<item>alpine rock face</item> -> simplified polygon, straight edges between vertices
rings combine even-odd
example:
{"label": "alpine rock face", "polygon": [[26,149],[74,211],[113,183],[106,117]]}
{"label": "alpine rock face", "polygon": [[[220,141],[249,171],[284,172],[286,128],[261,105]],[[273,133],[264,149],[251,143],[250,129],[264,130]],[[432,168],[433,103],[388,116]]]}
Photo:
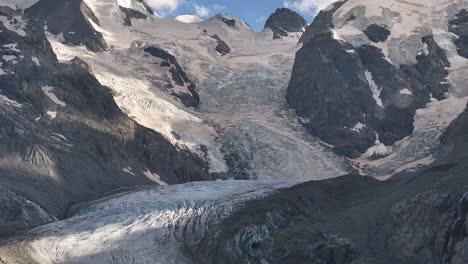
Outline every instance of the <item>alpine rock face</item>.
{"label": "alpine rock face", "polygon": [[255,33],[245,21],[224,13],[203,21],[192,14],[169,19],[157,15],[144,0],[1,0],[0,9],[0,264],[98,263],[182,263],[312,263],[341,264],[468,263],[468,248],[466,230],[468,181],[467,172],[468,89],[468,2],[461,0],[387,0],[341,0],[321,11],[310,25],[296,12],[280,7],[267,20],[263,31]]}
{"label": "alpine rock face", "polygon": [[[303,46],[297,55],[287,94],[288,102],[304,120],[303,124],[312,134],[333,145],[336,152],[357,160],[366,174],[391,174],[397,169],[414,163],[425,164],[431,162],[438,146],[438,139],[449,123],[464,109],[466,102],[466,56],[464,52],[464,16],[467,5],[465,1],[447,1],[442,4],[434,1],[389,1],[383,4],[376,1],[341,1],[333,4],[318,15],[301,39]],[[314,67],[318,62],[328,67]]]}
{"label": "alpine rock face", "polygon": [[301,16],[297,13],[286,8],[279,8],[268,18],[265,25],[265,29],[270,29],[273,33],[273,38],[278,39],[284,37],[288,37],[295,33],[303,33],[308,25],[307,21]]}
{"label": "alpine rock face", "polygon": [[[100,195],[104,192],[125,186],[144,185],[154,182],[180,183],[195,180],[212,180],[205,161],[187,150],[179,149],[158,133],[140,125],[124,114],[113,99],[112,91],[100,84],[85,61],[77,57],[64,63],[58,61],[47,39],[42,25],[34,22],[34,18],[28,16],[29,12],[36,14],[44,2],[39,2],[24,13],[10,7],[1,7],[1,47],[0,96],[1,122],[0,138],[1,160],[0,164],[3,207],[1,217],[0,233],[7,233],[63,217],[68,207],[73,203]],[[80,16],[67,27],[88,26]],[[98,35],[92,34],[96,39],[90,41],[90,49],[97,43],[103,43]],[[78,11],[84,10],[83,5],[76,5]]]}

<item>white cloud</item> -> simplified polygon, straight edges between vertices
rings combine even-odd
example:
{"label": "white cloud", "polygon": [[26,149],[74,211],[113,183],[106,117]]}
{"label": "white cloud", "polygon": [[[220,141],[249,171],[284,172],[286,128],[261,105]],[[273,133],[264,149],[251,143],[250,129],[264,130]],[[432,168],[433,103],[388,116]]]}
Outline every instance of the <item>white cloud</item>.
{"label": "white cloud", "polygon": [[266,17],[264,16],[262,16],[256,19],[257,24],[258,23],[264,22],[266,19]]}
{"label": "white cloud", "polygon": [[195,14],[200,17],[207,17],[213,14],[214,13],[219,12],[222,10],[226,9],[226,7],[218,4],[214,4],[210,6],[199,5],[199,4],[194,3],[193,6],[195,10]]}
{"label": "white cloud", "polygon": [[327,7],[331,4],[337,0],[293,0],[291,1],[286,1],[284,2],[284,6],[288,8],[295,9],[301,12],[310,14],[314,15],[319,11],[326,8]]}
{"label": "white cloud", "polygon": [[149,6],[150,6],[157,11],[160,15],[164,16],[173,12],[177,9],[182,2],[182,0],[146,0]]}
{"label": "white cloud", "polygon": [[194,4],[195,12],[196,15],[200,17],[208,17],[210,15],[211,11],[208,7],[202,5]]}

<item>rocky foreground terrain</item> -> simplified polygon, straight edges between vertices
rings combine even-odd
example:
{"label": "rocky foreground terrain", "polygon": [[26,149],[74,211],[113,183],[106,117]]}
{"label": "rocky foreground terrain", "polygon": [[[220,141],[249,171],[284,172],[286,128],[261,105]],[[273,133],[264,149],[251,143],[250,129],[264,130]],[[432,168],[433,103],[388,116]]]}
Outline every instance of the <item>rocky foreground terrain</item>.
{"label": "rocky foreground terrain", "polygon": [[468,2],[460,0],[390,0],[384,3],[374,0],[340,0],[319,13],[310,25],[294,11],[282,8],[271,14],[262,32],[254,32],[247,23],[228,14],[219,14],[206,21],[188,14],[171,20],[160,17],[143,0],[26,0],[2,0],[0,6],[0,264],[73,263],[262,263],[324,263],[345,264],[468,263],[467,221],[468,207],[468,99]]}

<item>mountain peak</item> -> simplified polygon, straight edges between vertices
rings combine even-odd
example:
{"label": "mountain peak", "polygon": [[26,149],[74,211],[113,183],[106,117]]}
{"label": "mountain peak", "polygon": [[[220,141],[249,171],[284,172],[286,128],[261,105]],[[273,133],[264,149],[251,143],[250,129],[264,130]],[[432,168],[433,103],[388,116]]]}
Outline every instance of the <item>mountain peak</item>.
{"label": "mountain peak", "polygon": [[252,30],[252,28],[244,21],[229,14],[225,13],[220,13],[216,15],[211,19],[209,20],[217,20],[221,21],[228,26],[232,28],[236,28],[238,29],[243,27]]}
{"label": "mountain peak", "polygon": [[288,32],[303,32],[308,25],[306,20],[302,16],[295,12],[287,8],[278,8],[267,20],[265,25],[265,29],[268,28],[272,30],[274,34],[274,39],[279,39],[279,38],[288,36]]}

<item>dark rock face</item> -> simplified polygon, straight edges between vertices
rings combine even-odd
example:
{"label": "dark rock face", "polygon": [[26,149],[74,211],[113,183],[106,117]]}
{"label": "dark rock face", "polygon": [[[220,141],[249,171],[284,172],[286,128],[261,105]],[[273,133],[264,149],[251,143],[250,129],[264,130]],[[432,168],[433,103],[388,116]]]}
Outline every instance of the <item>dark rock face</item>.
{"label": "dark rock face", "polygon": [[18,230],[28,229],[32,227],[46,224],[55,220],[45,212],[42,208],[35,204],[18,195],[7,188],[0,186],[0,212],[2,213],[0,216],[0,236],[9,235]]}
{"label": "dark rock face", "polygon": [[[428,54],[419,54],[416,59],[417,63],[413,65],[394,65],[387,60],[381,50],[371,45],[362,45],[356,48],[345,42],[334,39],[330,29],[334,27],[332,23],[333,12],[344,2],[334,4],[336,8],[320,13],[302,37],[303,47],[297,54],[286,97],[288,102],[296,111],[299,116],[308,120],[304,124],[309,131],[323,140],[335,146],[335,152],[351,157],[357,157],[375,143],[377,134],[380,142],[390,146],[413,132],[414,115],[416,110],[425,106],[430,100],[431,95],[438,99],[443,99],[449,87],[444,81],[448,75],[447,68],[450,64],[444,51],[437,45],[432,36],[425,36],[422,40],[428,48]],[[383,34],[383,29],[374,29],[370,26],[367,34],[376,41],[382,41],[387,38],[387,33]]]}
{"label": "dark rock face", "polygon": [[81,0],[60,1],[50,0],[41,0],[26,11],[27,15],[35,20],[36,23],[47,27],[47,31],[55,35],[62,34],[67,44],[72,45],[80,45],[84,44],[89,50],[96,51],[101,51],[106,49],[107,45],[101,33],[96,31],[90,23],[89,19],[93,21],[94,23],[99,24],[98,20],[86,4]]}
{"label": "dark rock face", "polygon": [[308,40],[312,38],[316,35],[329,31],[329,29],[334,27],[333,22],[333,15],[342,5],[349,0],[345,0],[343,1],[339,1],[332,4],[333,6],[331,9],[324,11],[323,10],[317,15],[312,23],[306,29],[305,33],[301,37],[300,42],[303,43],[307,42]]}
{"label": "dark rock face", "polygon": [[236,25],[236,21],[234,19],[230,19],[226,18],[221,15],[219,15],[216,17],[230,27],[235,27]]}
{"label": "dark rock face", "polygon": [[[312,133],[337,146],[340,152],[355,156],[354,149],[360,152],[365,151],[375,140],[372,133],[368,133],[368,138],[362,137],[359,133],[343,127],[352,127],[366,117],[371,116],[376,105],[373,99],[364,75],[364,67],[361,62],[343,48],[340,42],[333,39],[330,34],[323,34],[304,44],[303,48],[297,53],[291,79],[287,93],[288,102],[300,116],[310,119],[305,125]],[[310,64],[321,65],[320,68]]]}
{"label": "dark rock face", "polygon": [[442,146],[441,155],[447,163],[455,163],[461,160],[468,158],[468,154],[466,150],[468,149],[468,135],[466,132],[468,128],[468,107],[463,113],[458,116],[458,118],[453,121],[447,129],[441,139]]}
{"label": "dark rock face", "polygon": [[370,24],[364,32],[367,37],[373,42],[377,43],[378,42],[382,42],[386,41],[388,37],[391,33],[386,27],[375,24]]}
{"label": "dark rock face", "polygon": [[420,96],[418,97],[424,97],[427,90],[435,99],[441,100],[445,98],[445,95],[448,90],[449,86],[445,81],[448,74],[446,68],[450,67],[450,63],[445,53],[434,40],[433,36],[429,35],[422,38],[422,41],[426,46],[428,50],[428,54],[421,54],[416,57],[417,64],[413,65],[401,65],[401,68],[409,75],[424,87],[422,87],[416,83],[411,86],[419,88],[414,92],[419,92]]}
{"label": "dark rock face", "polygon": [[120,10],[125,14],[124,23],[125,26],[132,26],[132,19],[146,19],[147,17],[146,15],[140,12],[133,9],[127,8],[120,6],[119,5]]}
{"label": "dark rock face", "polygon": [[145,8],[148,13],[152,15],[156,15],[155,14],[153,10],[145,1],[146,0],[136,0],[136,1],[141,3]]}
{"label": "dark rock face", "polygon": [[388,241],[392,251],[398,253],[398,257],[406,263],[410,262],[417,263],[464,263],[467,261],[468,245],[465,240],[467,239],[465,222],[468,215],[468,193],[455,195],[426,192],[411,199],[405,200],[397,204],[392,207],[392,217],[393,231]]}
{"label": "dark rock face", "polygon": [[155,57],[162,59],[164,63],[164,66],[170,67],[169,72],[171,73],[173,81],[178,85],[182,86],[186,86],[191,94],[183,93],[173,93],[172,95],[180,99],[185,106],[190,107],[197,107],[200,101],[199,96],[197,92],[195,83],[190,80],[186,73],[173,55],[162,49],[157,47],[148,47],[143,50]]}
{"label": "dark rock face", "polygon": [[223,56],[231,52],[231,50],[229,46],[217,35],[215,35],[211,37],[215,39],[216,39],[218,44],[217,45],[215,49],[219,53]]}
{"label": "dark rock face", "polygon": [[449,31],[455,34],[459,37],[455,42],[458,48],[458,51],[459,55],[468,58],[468,11],[464,9],[458,13],[454,19],[449,22]]}
{"label": "dark rock face", "polygon": [[[0,49],[0,58],[7,53],[16,57],[15,61],[3,61],[2,69],[8,74],[0,75],[0,160],[5,161],[0,163],[0,186],[13,192],[9,193],[4,192],[5,199],[24,207],[14,218],[10,218],[12,212],[10,207],[2,209],[1,216],[8,216],[7,221],[0,225],[0,233],[11,233],[21,229],[44,223],[48,219],[45,215],[61,218],[72,203],[93,198],[109,191],[128,186],[142,185],[155,183],[147,177],[149,171],[160,176],[161,180],[170,184],[211,179],[204,161],[187,151],[176,148],[161,135],[139,125],[122,113],[114,101],[110,90],[100,85],[83,61],[75,59],[68,64],[59,64],[42,30],[42,26],[25,17],[29,23],[25,29],[27,36],[23,37],[7,29],[1,24],[0,46],[16,42],[18,51]],[[7,8],[0,8],[0,15],[11,18],[22,14]],[[48,96],[43,87],[52,87],[52,93],[61,101],[53,100]],[[24,205],[25,198],[38,206],[29,207]],[[33,62],[32,57],[37,58],[39,65]]]}
{"label": "dark rock face", "polygon": [[307,21],[301,16],[297,13],[290,10],[286,8],[278,8],[267,20],[264,28],[270,28],[274,34],[273,38],[278,39],[282,37],[287,37],[289,32],[302,32],[307,26]]}

